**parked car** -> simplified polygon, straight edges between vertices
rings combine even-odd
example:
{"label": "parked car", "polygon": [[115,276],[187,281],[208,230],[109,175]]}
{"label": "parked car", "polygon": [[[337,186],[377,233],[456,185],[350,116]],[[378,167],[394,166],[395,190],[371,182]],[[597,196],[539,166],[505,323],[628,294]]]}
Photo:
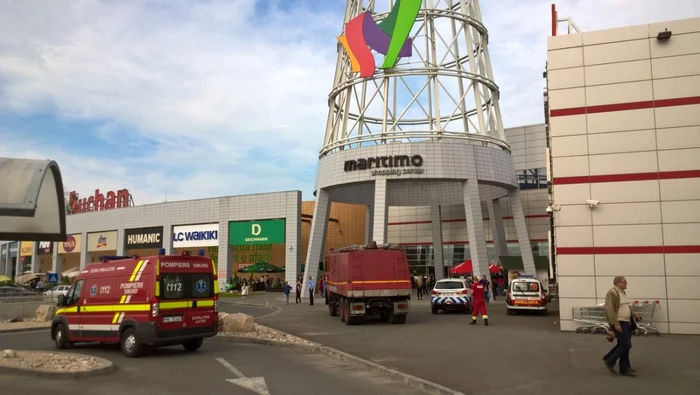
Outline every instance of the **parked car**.
{"label": "parked car", "polygon": [[0,287],[0,298],[8,297],[27,296],[32,296],[36,294],[22,288],[7,286],[3,287]]}
{"label": "parked car", "polygon": [[58,295],[62,295],[66,296],[70,288],[70,285],[59,285],[43,293],[44,296],[57,297]]}
{"label": "parked car", "polygon": [[511,281],[506,296],[507,315],[512,315],[519,311],[534,311],[544,315],[548,314],[547,306],[548,300],[546,293],[542,284],[538,279],[531,276],[521,276],[512,280]]}
{"label": "parked car", "polygon": [[437,281],[432,291],[431,300],[431,310],[433,314],[437,314],[439,310],[447,311],[450,310],[459,310],[465,313],[471,313],[471,299],[468,292],[469,288],[466,279],[456,278],[450,278]]}

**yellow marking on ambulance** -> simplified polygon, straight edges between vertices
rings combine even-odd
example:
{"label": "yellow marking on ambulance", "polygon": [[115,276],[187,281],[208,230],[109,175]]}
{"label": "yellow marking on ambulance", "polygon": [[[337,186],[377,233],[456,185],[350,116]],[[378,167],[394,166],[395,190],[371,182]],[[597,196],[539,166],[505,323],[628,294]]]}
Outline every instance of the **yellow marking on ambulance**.
{"label": "yellow marking on ambulance", "polygon": [[140,260],[135,267],[133,271],[129,280],[129,282],[133,282],[135,279],[144,261],[142,260]]}
{"label": "yellow marking on ambulance", "polygon": [[118,319],[119,319],[120,313],[118,312],[116,313],[115,314],[113,318],[112,323],[113,324],[117,323]]}
{"label": "yellow marking on ambulance", "polygon": [[68,313],[77,313],[78,311],[78,307],[76,306],[72,307],[67,307],[61,308],[57,310],[56,315],[58,315]]}
{"label": "yellow marking on ambulance", "polygon": [[118,312],[116,313],[127,311],[150,311],[150,304],[132,304],[130,305],[107,305],[85,306],[81,306],[80,312],[92,313],[90,312]]}

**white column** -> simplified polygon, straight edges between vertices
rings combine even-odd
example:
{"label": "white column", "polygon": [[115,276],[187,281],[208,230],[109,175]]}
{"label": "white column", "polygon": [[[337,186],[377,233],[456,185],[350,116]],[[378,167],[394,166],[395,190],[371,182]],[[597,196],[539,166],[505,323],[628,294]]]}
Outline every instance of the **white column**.
{"label": "white column", "polygon": [[[162,248],[165,249],[165,255],[170,255],[174,254],[172,225],[168,223],[163,224],[162,239],[163,237],[162,244]],[[205,251],[206,253],[206,248],[202,247]],[[218,273],[218,268],[217,271]]]}
{"label": "white column", "polygon": [[520,197],[520,190],[516,188],[509,191],[509,196],[513,213],[515,227],[522,258],[524,270],[526,274],[536,275],[536,272],[530,239],[528,234],[523,207]]}
{"label": "white column", "polygon": [[326,189],[319,189],[317,193],[311,227],[303,280],[302,292],[301,297],[308,297],[308,292],[309,276],[313,276],[315,284],[317,283],[319,268],[319,264],[324,258],[324,251],[330,213],[331,206],[330,191]]}
{"label": "white column", "polygon": [[119,256],[124,256],[125,254],[125,229],[120,229],[116,232],[118,232],[117,237],[117,243],[116,248],[117,246],[116,255]]}
{"label": "white column", "polygon": [[81,246],[80,267],[79,265],[80,270],[84,269],[86,265],[91,262],[91,252],[88,251],[88,233],[82,233],[81,242]]}
{"label": "white column", "polygon": [[217,276],[220,290],[225,288],[226,284],[228,284],[230,279],[235,271],[230,262],[231,252],[232,247],[229,244],[229,221],[224,221],[219,223],[218,246],[217,269]]}
{"label": "white column", "polygon": [[375,188],[373,209],[373,240],[377,242],[377,244],[386,244],[388,240],[388,215],[387,192],[387,179],[377,179],[375,182]]}
{"label": "white column", "polygon": [[36,273],[40,272],[40,263],[39,256],[37,252],[38,250],[39,242],[33,242],[33,245],[31,259],[31,267],[30,269],[32,273]]}
{"label": "white column", "polygon": [[0,258],[0,263],[1,261],[2,265],[0,265],[0,275],[5,275],[9,277],[8,273],[8,269],[10,265],[10,258],[9,254],[10,244],[9,242],[4,245],[4,250],[0,249],[0,253],[3,255]]}
{"label": "white column", "polygon": [[287,196],[286,219],[286,237],[285,266],[285,279],[293,287],[295,286],[297,277],[300,271],[301,255],[301,214],[302,198],[301,191],[292,192]]}
{"label": "white column", "polygon": [[493,200],[489,199],[487,202],[489,221],[493,237],[494,249],[496,257],[501,256],[507,256],[508,252],[507,243],[500,201],[498,198]]}
{"label": "white column", "polygon": [[60,274],[62,272],[63,256],[58,253],[58,243],[57,243],[53,251],[52,260],[52,265],[51,272]]}
{"label": "white column", "polygon": [[435,280],[439,280],[444,278],[444,261],[443,246],[442,229],[441,206],[437,205],[433,205],[431,208],[432,230],[432,243],[434,251]]}
{"label": "white column", "polygon": [[373,225],[374,227],[373,221],[374,217],[373,212],[373,206],[371,205],[367,205],[366,208],[366,215],[365,238],[365,244],[369,244],[373,239]]}
{"label": "white column", "polygon": [[469,245],[474,275],[480,277],[483,275],[488,275],[488,259],[483,221],[483,216],[480,201],[478,180],[474,177],[469,179],[463,183],[463,187],[465,207],[465,214],[467,226]]}

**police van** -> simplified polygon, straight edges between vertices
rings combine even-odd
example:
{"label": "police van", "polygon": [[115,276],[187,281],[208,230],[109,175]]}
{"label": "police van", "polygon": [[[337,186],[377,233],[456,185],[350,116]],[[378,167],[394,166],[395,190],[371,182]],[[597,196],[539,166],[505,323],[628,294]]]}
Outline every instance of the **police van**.
{"label": "police van", "polygon": [[186,253],[182,255],[164,255],[164,249],[160,249],[160,255],[147,257],[109,257],[102,262],[89,264],[81,271],[67,294],[58,297],[58,309],[51,326],[51,337],[57,349],[71,348],[75,343],[86,342],[120,343],[122,352],[128,357],[139,357],[146,346],[158,346],[183,345],[186,350],[195,351],[202,346],[204,338],[215,336],[218,331],[218,284],[216,268],[211,258],[203,257],[204,251],[200,250],[197,257]]}

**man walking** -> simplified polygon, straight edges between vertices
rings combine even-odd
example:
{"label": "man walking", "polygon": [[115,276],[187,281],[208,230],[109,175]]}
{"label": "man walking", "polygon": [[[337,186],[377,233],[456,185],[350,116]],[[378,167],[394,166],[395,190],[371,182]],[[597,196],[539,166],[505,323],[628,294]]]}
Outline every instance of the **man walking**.
{"label": "man walking", "polygon": [[636,371],[631,368],[629,354],[632,346],[631,341],[631,327],[633,318],[639,319],[639,316],[634,313],[631,305],[625,291],[627,287],[627,282],[625,277],[621,276],[616,276],[613,281],[614,286],[607,293],[605,302],[606,320],[611,325],[618,344],[603,358],[605,365],[611,373],[616,374],[615,366],[619,359],[619,371],[620,375],[632,377],[636,377]]}
{"label": "man walking", "polygon": [[302,303],[301,296],[302,287],[302,283],[301,279],[299,279],[296,284],[295,290],[296,296],[295,303],[297,304]]}
{"label": "man walking", "polygon": [[472,299],[472,321],[469,325],[476,325],[477,323],[476,319],[480,311],[486,327],[489,325],[488,321],[488,317],[486,309],[485,292],[485,288],[484,284],[479,281],[478,277],[474,276],[473,283],[471,287],[470,292]]}
{"label": "man walking", "polygon": [[289,300],[291,291],[291,287],[288,282],[289,281],[285,281],[284,289],[283,289],[285,296],[285,304],[289,305]]}
{"label": "man walking", "polygon": [[309,306],[313,306],[314,304],[314,300],[313,295],[315,287],[315,282],[314,284],[313,276],[309,276],[309,281],[308,285],[309,289],[309,302],[310,300]]}

